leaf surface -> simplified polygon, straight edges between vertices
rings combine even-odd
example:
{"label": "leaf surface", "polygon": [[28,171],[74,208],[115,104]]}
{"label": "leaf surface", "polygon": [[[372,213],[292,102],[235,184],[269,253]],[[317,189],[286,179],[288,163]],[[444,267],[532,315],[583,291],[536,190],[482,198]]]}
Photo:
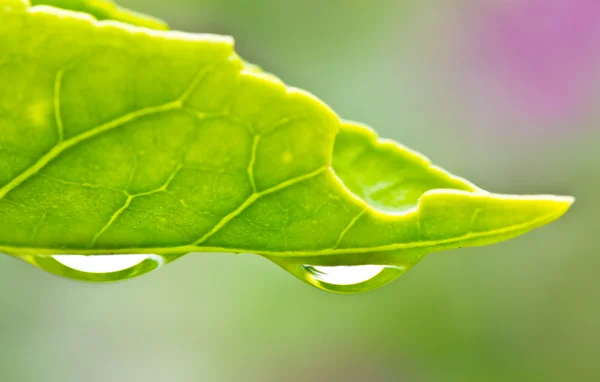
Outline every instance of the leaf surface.
{"label": "leaf surface", "polygon": [[[379,140],[368,127],[342,120],[318,99],[244,63],[233,51],[233,41],[227,37],[153,30],[114,22],[97,21],[88,15],[45,6],[32,8],[24,2],[0,0],[0,40],[3,46],[0,55],[0,251],[19,256],[70,254],[90,255],[148,253],[167,256],[206,251],[255,253],[266,257],[303,279],[297,268],[303,265],[386,265],[405,271],[430,252],[460,247],[491,244],[517,236],[558,218],[570,207],[573,198],[550,196],[511,196],[491,194],[431,164],[427,159],[391,141]],[[98,16],[98,9],[113,9],[102,16],[145,26],[147,18],[122,17],[124,10],[108,7],[109,2],[55,1],[46,2]]]}
{"label": "leaf surface", "polygon": [[58,8],[89,14],[98,20],[113,20],[133,25],[162,30],[168,29],[167,24],[163,21],[153,17],[126,9],[117,5],[113,1],[107,0],[31,0],[31,5],[46,5]]}

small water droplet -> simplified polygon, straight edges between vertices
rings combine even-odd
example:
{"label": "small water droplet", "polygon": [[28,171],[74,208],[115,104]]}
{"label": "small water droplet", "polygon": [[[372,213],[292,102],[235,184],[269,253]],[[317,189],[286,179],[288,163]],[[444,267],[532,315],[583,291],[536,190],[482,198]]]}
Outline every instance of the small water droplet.
{"label": "small water droplet", "polygon": [[173,261],[184,255],[175,255],[163,256],[151,254],[124,254],[122,255],[55,255],[51,256],[47,255],[36,255],[18,256],[23,260],[41,269],[53,274],[72,279],[94,282],[104,282],[125,280],[152,272]]}
{"label": "small water droplet", "polygon": [[385,266],[373,265],[351,266],[312,266],[306,265],[301,267],[319,281],[336,285],[352,285],[368,281],[374,278],[386,268]]}

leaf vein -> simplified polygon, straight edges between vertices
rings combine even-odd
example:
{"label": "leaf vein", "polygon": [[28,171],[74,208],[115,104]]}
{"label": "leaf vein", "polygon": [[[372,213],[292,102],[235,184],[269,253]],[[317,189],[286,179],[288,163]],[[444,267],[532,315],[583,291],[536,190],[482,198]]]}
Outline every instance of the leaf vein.
{"label": "leaf vein", "polygon": [[36,238],[40,228],[44,221],[46,220],[47,216],[47,212],[44,212],[39,220],[36,224],[32,232],[32,233],[31,237],[33,241]]}
{"label": "leaf vein", "polygon": [[54,109],[55,121],[57,130],[58,142],[64,142],[64,127],[63,120],[61,112],[61,95],[62,79],[67,68],[63,68],[57,72],[55,79],[54,88]]}
{"label": "leaf vein", "polygon": [[195,214],[196,216],[201,217],[211,216],[216,215],[212,213],[207,211],[198,211],[192,207],[183,200],[177,197],[167,190],[168,191],[165,191],[167,195],[177,202],[186,209]]}
{"label": "leaf vein", "polygon": [[304,115],[294,115],[283,118],[273,124],[268,130],[261,132],[262,135],[272,133],[277,130],[285,126],[297,121],[306,119],[308,118]]}
{"label": "leaf vein", "polygon": [[292,178],[260,192],[255,192],[248,198],[235,210],[221,219],[212,229],[199,239],[192,244],[198,246],[216,234],[223,227],[240,214],[256,201],[262,197],[282,190],[303,181],[313,178],[330,169],[330,166],[325,166],[309,173]]}
{"label": "leaf vein", "polygon": [[342,241],[350,230],[363,215],[367,212],[367,208],[364,208],[352,219],[341,233],[336,243],[332,249],[337,249]]}
{"label": "leaf vein", "polygon": [[257,188],[254,173],[254,168],[256,163],[257,155],[257,151],[260,140],[260,136],[256,135],[255,137],[254,135],[253,143],[251,151],[251,156],[248,167],[248,176],[254,193],[258,192],[257,191]]}
{"label": "leaf vein", "polygon": [[69,181],[44,174],[39,174],[40,177],[46,178],[61,184],[80,187],[83,188],[106,190],[127,194],[128,191],[117,188],[88,183],[81,183],[77,182]]}
{"label": "leaf vein", "polygon": [[101,236],[105,234],[106,232],[129,206],[134,198],[134,196],[128,196],[123,206],[116,211],[111,217],[110,219],[94,237],[90,246],[94,247]]}
{"label": "leaf vein", "polygon": [[[5,185],[0,190],[0,201],[11,191],[19,186],[46,166],[65,151],[83,142],[143,117],[173,110],[183,109],[183,104],[201,82],[205,75],[214,65],[200,69],[199,73],[189,86],[178,99],[159,105],[142,108],[119,117],[95,127],[69,139],[60,141],[59,143],[51,148],[34,163]],[[64,69],[60,69],[59,73],[67,70],[70,65]],[[61,81],[62,83],[62,75],[57,75]],[[55,94],[57,89],[55,78]]]}

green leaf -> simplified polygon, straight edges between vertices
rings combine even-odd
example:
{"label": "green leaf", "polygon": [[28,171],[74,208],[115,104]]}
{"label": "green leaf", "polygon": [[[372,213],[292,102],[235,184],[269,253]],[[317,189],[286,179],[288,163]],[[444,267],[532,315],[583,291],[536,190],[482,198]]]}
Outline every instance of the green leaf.
{"label": "green leaf", "polygon": [[164,30],[168,29],[167,24],[163,21],[156,18],[126,9],[118,6],[113,2],[109,0],[31,0],[31,5],[46,5],[73,11],[81,12],[89,14],[98,20],[113,20],[134,25],[153,29]]}
{"label": "green leaf", "polygon": [[[554,196],[511,196],[491,194],[430,164],[429,160],[393,142],[381,140],[366,126],[340,121],[334,112],[312,95],[286,86],[274,77],[246,66],[234,52],[232,40],[228,37],[159,31],[92,19],[88,15],[45,7],[24,7],[24,2],[1,0],[0,40],[4,47],[0,52],[0,239],[0,250],[59,275],[93,281],[109,281],[136,276],[191,252],[253,253],[264,256],[303,280],[322,289],[345,293],[364,292],[389,282],[417,263],[427,253],[460,247],[486,245],[509,239],[552,221],[566,212],[574,199]],[[75,271],[54,255],[90,255],[153,254],[134,267],[103,272]],[[349,283],[331,280],[334,270],[349,274],[356,270],[375,273],[364,280],[359,275]],[[365,268],[333,268],[343,265]]]}

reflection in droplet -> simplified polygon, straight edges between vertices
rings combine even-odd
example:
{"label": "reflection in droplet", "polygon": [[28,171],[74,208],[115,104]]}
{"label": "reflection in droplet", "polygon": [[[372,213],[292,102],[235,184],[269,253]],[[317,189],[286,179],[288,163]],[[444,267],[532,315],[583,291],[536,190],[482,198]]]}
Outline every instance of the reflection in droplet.
{"label": "reflection in droplet", "polygon": [[[323,265],[322,259],[308,258],[303,259],[286,257],[264,256],[268,259],[299,279],[321,290],[337,293],[348,294],[364,293],[381,287],[391,282],[400,276],[414,265],[414,262],[407,262],[403,264],[391,265],[368,264],[362,265]],[[306,264],[312,260],[317,260],[312,264]],[[319,261],[321,264],[317,265]]]}
{"label": "reflection in droplet", "polygon": [[294,265],[288,265],[283,268],[300,279],[320,289],[331,292],[346,294],[351,294],[362,293],[379,288],[391,282],[403,274],[408,268],[397,266],[371,265],[339,266]]}
{"label": "reflection in droplet", "polygon": [[152,272],[173,261],[183,256],[183,254],[163,256],[151,254],[125,254],[121,255],[92,255],[88,256],[80,255],[35,255],[17,256],[21,259],[45,271],[64,277],[77,280],[93,282],[102,282],[119,281],[137,277]]}
{"label": "reflection in droplet", "polygon": [[386,266],[374,265],[348,266],[312,266],[306,265],[301,267],[319,281],[330,284],[343,286],[344,285],[352,285],[362,283],[372,279],[384,270]]}
{"label": "reflection in droplet", "polygon": [[73,255],[55,255],[53,258],[64,265],[75,270],[88,273],[109,273],[121,271],[137,265],[151,256],[152,255],[105,255],[95,256]]}

